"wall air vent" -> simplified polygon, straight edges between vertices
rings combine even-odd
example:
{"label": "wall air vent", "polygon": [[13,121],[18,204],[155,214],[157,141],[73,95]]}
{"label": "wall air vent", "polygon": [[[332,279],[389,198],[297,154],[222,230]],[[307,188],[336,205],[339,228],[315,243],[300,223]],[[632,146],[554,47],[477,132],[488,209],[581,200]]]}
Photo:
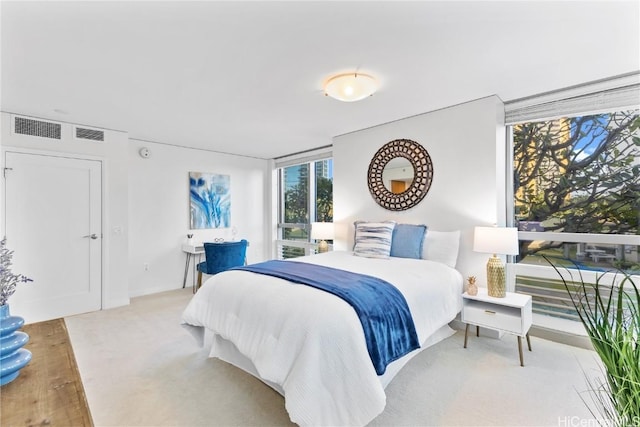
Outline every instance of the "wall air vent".
{"label": "wall air vent", "polygon": [[14,133],[19,134],[54,139],[61,140],[61,123],[50,122],[39,120],[23,117],[14,116]]}
{"label": "wall air vent", "polygon": [[98,142],[105,142],[105,133],[103,130],[87,128],[85,127],[74,126],[74,136],[76,139],[93,141]]}

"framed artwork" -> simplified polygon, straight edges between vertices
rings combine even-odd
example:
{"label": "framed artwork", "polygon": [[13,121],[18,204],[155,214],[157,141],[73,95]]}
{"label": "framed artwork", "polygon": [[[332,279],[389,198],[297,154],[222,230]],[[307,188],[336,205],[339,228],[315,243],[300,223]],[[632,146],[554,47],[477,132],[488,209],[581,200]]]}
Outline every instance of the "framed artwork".
{"label": "framed artwork", "polygon": [[209,173],[195,172],[189,172],[190,198],[190,229],[230,228],[230,176]]}

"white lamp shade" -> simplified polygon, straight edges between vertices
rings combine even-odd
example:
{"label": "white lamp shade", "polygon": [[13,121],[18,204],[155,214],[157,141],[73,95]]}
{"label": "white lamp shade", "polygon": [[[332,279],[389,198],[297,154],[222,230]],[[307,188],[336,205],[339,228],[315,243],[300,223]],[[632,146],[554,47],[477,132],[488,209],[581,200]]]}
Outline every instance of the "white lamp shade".
{"label": "white lamp shade", "polygon": [[318,240],[332,240],[334,237],[334,224],[326,222],[313,222],[311,230],[311,238]]}
{"label": "white lamp shade", "polygon": [[475,227],[474,234],[474,243],[473,250],[477,252],[496,254],[515,255],[519,254],[518,235],[518,230],[514,227]]}
{"label": "white lamp shade", "polygon": [[335,99],[346,102],[351,102],[361,100],[373,94],[377,89],[377,81],[370,75],[358,73],[347,73],[334,76],[328,79],[324,86],[325,94]]}

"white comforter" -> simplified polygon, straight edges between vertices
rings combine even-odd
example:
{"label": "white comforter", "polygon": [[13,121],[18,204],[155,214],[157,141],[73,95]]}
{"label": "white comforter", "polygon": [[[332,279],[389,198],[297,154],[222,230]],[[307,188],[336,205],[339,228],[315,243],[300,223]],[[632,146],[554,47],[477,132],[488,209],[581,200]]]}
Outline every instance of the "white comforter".
{"label": "white comforter", "polygon": [[[228,271],[211,277],[192,299],[183,314],[183,323],[204,327],[234,343],[240,352],[251,360],[262,378],[278,385],[284,390],[285,405],[292,421],[300,425],[365,425],[382,412],[386,401],[385,393],[368,354],[361,324],[353,308],[343,300],[331,294],[308,286],[292,284],[279,278],[240,271]],[[399,258],[381,260],[355,256],[350,252],[333,252],[295,259],[379,277],[393,284],[404,294],[412,314],[420,342],[424,343],[432,333],[452,320],[461,309],[462,276],[455,270],[437,262]]]}

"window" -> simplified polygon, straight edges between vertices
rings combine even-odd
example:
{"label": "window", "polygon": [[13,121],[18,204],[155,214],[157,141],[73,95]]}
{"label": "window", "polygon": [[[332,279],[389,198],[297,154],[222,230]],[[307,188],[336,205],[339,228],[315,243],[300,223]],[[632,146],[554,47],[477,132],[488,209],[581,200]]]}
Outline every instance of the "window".
{"label": "window", "polygon": [[301,256],[312,253],[315,246],[310,240],[311,222],[333,222],[333,166],[332,159],[325,158],[279,168],[279,198],[278,249],[278,258],[283,259]]}
{"label": "window", "polygon": [[640,115],[638,110],[617,110],[597,114],[568,116],[549,120],[529,121],[513,124],[510,128],[513,151],[513,220],[520,232],[520,253],[516,270],[516,291],[533,295],[534,313],[572,320],[577,317],[564,286],[543,256],[557,264],[580,269],[588,280],[616,268],[635,275],[640,273],[639,245],[640,225]]}

